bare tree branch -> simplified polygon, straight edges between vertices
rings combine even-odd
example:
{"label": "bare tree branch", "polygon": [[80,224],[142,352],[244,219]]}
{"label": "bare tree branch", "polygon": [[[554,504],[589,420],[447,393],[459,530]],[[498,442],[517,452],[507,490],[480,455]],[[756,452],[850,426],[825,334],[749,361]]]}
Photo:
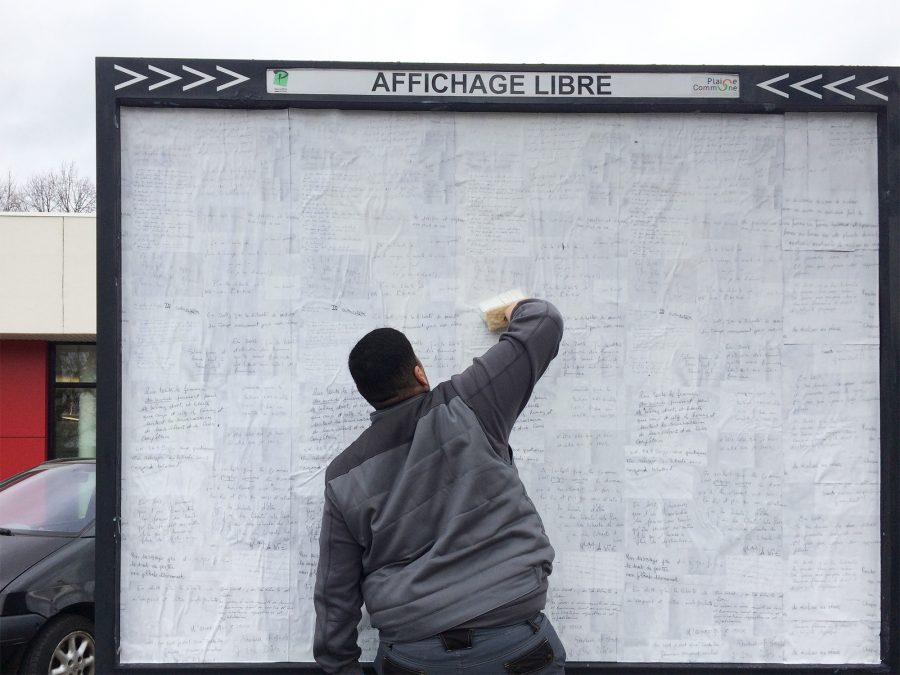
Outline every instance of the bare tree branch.
{"label": "bare tree branch", "polygon": [[58,211],[67,212],[71,212],[72,201],[71,188],[76,176],[75,166],[73,162],[61,163],[58,170],[53,173],[53,196]]}
{"label": "bare tree branch", "polygon": [[[96,204],[96,190],[92,181],[88,178],[80,175],[74,162],[60,164],[59,169],[33,174],[19,192],[23,210],[39,212],[62,212],[79,213],[94,212]],[[0,191],[4,183],[0,181]]]}
{"label": "bare tree branch", "polygon": [[55,174],[54,182],[56,206],[59,211],[80,213],[94,210],[96,199],[95,189],[91,181],[87,178],[80,176],[73,161],[67,164],[63,163]]}
{"label": "bare tree branch", "polygon": [[55,192],[55,177],[52,171],[33,174],[26,182],[23,188],[23,193],[27,211],[50,212],[55,210],[56,203]]}
{"label": "bare tree branch", "polygon": [[94,212],[96,209],[96,189],[92,181],[85,177],[80,177],[75,184],[73,204],[73,212],[80,213]]}
{"label": "bare tree branch", "polygon": [[6,177],[0,177],[0,211],[15,212],[20,212],[25,210],[25,205],[20,191],[10,171],[8,171]]}

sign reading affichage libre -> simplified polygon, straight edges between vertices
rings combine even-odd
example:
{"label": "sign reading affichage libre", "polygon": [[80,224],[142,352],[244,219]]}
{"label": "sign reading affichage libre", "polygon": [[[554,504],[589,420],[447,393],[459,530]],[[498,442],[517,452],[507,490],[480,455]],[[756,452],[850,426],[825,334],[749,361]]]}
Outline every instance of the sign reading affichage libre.
{"label": "sign reading affichage libre", "polygon": [[412,70],[341,69],[337,70],[301,69],[271,69],[267,71],[267,92],[271,94],[320,95],[411,96],[512,98],[720,98],[737,99],[740,95],[740,84],[738,75],[718,73],[620,73],[583,72]]}

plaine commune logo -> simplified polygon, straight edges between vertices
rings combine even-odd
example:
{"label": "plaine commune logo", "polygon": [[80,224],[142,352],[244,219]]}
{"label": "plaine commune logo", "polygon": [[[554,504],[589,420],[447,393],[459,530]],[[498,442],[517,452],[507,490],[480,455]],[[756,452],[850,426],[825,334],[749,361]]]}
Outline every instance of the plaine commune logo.
{"label": "plaine commune logo", "polygon": [[715,77],[711,76],[706,78],[706,83],[695,82],[692,88],[694,92],[702,92],[739,93],[739,79],[735,77]]}

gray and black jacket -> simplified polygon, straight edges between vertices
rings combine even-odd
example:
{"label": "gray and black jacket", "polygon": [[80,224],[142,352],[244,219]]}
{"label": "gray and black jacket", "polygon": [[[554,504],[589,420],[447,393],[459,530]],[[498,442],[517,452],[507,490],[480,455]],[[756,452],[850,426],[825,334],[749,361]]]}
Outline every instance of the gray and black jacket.
{"label": "gray and black jacket", "polygon": [[526,405],[536,383],[558,351],[563,329],[560,313],[547,301],[531,299],[520,302],[499,342],[463,372],[425,393],[371,414],[372,425],[328,466],[326,476],[325,502],[315,594],[316,619],[314,657],[328,673],[358,668],[357,630],[363,599],[382,641],[415,641],[455,627],[502,625],[528,619],[543,608],[554,553],[537,512],[519,478],[508,442],[512,426]]}

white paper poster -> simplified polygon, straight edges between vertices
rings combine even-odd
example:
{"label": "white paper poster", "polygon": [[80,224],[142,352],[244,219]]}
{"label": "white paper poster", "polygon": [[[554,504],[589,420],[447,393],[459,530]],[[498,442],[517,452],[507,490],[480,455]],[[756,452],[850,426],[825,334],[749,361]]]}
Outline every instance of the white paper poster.
{"label": "white paper poster", "polygon": [[[786,663],[879,663],[880,654],[880,497],[877,156],[874,114],[702,115],[392,113],[388,112],[155,110],[122,108],[122,441],[121,662],[312,662],[313,590],[326,464],[368,426],[370,409],[354,388],[345,360],[356,340],[373,328],[390,324],[408,334],[433,383],[446,379],[494,343],[476,309],[482,300],[514,286],[558,305],[567,325],[560,353],[537,387],[510,440],[517,465],[557,552],[547,609],[573,661]],[[361,635],[365,659],[372,659],[378,636],[369,628]]]}

